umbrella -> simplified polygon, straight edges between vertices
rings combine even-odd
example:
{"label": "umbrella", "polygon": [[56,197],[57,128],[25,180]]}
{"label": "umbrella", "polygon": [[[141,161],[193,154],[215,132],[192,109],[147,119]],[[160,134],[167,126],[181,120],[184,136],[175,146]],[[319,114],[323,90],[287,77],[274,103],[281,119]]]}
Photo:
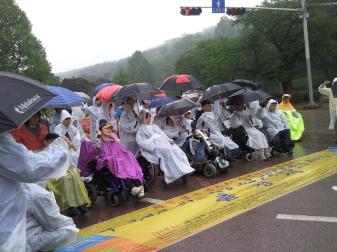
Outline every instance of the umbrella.
{"label": "umbrella", "polygon": [[106,87],[113,85],[112,83],[104,83],[99,85],[94,89],[94,90],[92,94],[94,96],[101,90]]}
{"label": "umbrella", "polygon": [[121,100],[125,98],[130,97],[136,99],[145,99],[150,98],[155,94],[159,93],[160,91],[159,89],[152,84],[148,83],[135,83],[128,85],[124,86],[117,92],[111,97],[111,100]]}
{"label": "umbrella", "polygon": [[242,87],[234,83],[223,83],[225,84],[215,85],[214,85],[208,88],[202,96],[199,102],[208,101],[212,102],[220,99],[230,95],[241,89],[242,89]]}
{"label": "umbrella", "polygon": [[164,97],[162,98],[150,99],[150,106],[149,104],[150,108],[152,108],[161,107],[169,103],[173,102],[177,100],[177,98],[171,97]]}
{"label": "umbrella", "polygon": [[181,93],[184,91],[190,90],[194,90],[199,89],[203,87],[202,83],[193,76],[191,75],[174,75],[165,79],[161,86],[160,87],[161,90],[174,91],[178,91]]}
{"label": "umbrella", "polygon": [[104,101],[108,102],[112,95],[119,90],[122,86],[117,84],[115,85],[109,86],[102,89],[96,94],[96,98],[99,98],[103,100]]}
{"label": "umbrella", "polygon": [[86,100],[86,102],[91,103],[92,101],[92,100],[90,96],[83,92],[73,92]]}
{"label": "umbrella", "polygon": [[172,102],[166,105],[161,108],[156,116],[157,117],[162,117],[173,116],[182,115],[189,111],[190,110],[200,105],[194,102],[189,99],[185,98],[177,101]]}
{"label": "umbrella", "polygon": [[259,88],[260,86],[259,84],[255,82],[250,80],[240,79],[235,79],[237,80],[233,80],[232,83],[234,83],[240,85],[240,86],[245,88],[246,87],[250,88],[254,90]]}
{"label": "umbrella", "polygon": [[243,102],[244,104],[248,104],[249,102],[258,101],[261,103],[263,103],[271,97],[270,95],[261,89],[252,90],[248,88],[244,88],[234,93],[230,96],[229,95],[229,99],[227,103],[228,105],[232,105],[236,102]]}
{"label": "umbrella", "polygon": [[47,103],[46,108],[65,108],[74,106],[78,106],[82,105],[85,100],[84,98],[78,95],[72,91],[68,89],[62,87],[56,86],[48,86],[48,89],[53,93],[57,95],[57,96]]}
{"label": "umbrella", "polygon": [[48,90],[45,86],[38,82],[29,78],[16,74],[5,72],[0,72],[0,135],[11,130],[19,127],[37,112],[41,110],[55,95]]}

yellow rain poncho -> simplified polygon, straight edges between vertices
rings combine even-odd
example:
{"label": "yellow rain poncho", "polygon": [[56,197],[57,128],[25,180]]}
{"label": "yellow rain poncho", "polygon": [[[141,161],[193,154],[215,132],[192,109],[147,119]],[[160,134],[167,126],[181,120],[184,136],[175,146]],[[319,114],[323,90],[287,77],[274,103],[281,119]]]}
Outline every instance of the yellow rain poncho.
{"label": "yellow rain poncho", "polygon": [[304,127],[304,122],[302,117],[300,113],[296,111],[296,110],[290,102],[285,102],[283,98],[288,97],[290,98],[291,96],[285,93],[282,97],[282,101],[279,105],[279,111],[282,112],[282,113],[291,132],[291,140],[294,141],[300,140],[303,134],[305,128]]}

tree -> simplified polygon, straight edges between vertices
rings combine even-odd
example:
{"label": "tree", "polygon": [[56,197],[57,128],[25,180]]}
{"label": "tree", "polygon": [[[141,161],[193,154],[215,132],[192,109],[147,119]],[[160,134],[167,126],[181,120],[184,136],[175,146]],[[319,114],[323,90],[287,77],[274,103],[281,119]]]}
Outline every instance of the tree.
{"label": "tree", "polygon": [[134,83],[137,82],[148,82],[153,83],[155,80],[155,75],[154,68],[140,51],[137,51],[129,58],[128,63],[129,63],[127,73],[128,71],[129,80]]}
{"label": "tree", "polygon": [[31,33],[31,25],[25,14],[17,5],[13,0],[0,0],[0,42],[0,69],[4,71],[14,72],[24,74],[32,78],[46,83],[54,80],[55,76],[51,72],[51,67],[46,58],[46,53],[39,40]]}
{"label": "tree", "polygon": [[122,67],[123,68],[120,68],[114,76],[112,80],[114,84],[115,83],[116,83],[124,85],[129,84],[129,78],[128,73],[126,69]]}

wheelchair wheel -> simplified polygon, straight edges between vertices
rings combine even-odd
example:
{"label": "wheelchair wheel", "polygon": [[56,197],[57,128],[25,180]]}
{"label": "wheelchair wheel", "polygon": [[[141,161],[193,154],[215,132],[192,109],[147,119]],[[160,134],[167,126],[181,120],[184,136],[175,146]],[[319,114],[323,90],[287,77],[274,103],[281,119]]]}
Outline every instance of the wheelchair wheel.
{"label": "wheelchair wheel", "polygon": [[251,162],[253,159],[253,154],[251,152],[247,152],[249,153],[246,153],[244,157],[247,162]]}
{"label": "wheelchair wheel", "polygon": [[88,196],[91,202],[91,207],[96,202],[97,198],[97,191],[94,185],[90,183],[85,183],[85,186],[87,190],[88,194]]}
{"label": "wheelchair wheel", "polygon": [[109,204],[110,205],[114,207],[118,206],[120,202],[119,201],[119,196],[110,191],[108,193],[107,191],[105,197],[107,201]]}
{"label": "wheelchair wheel", "polygon": [[150,163],[149,162],[146,166],[146,167],[143,168],[144,178],[145,183],[148,189],[154,184],[158,173],[157,165]]}
{"label": "wheelchair wheel", "polygon": [[205,177],[210,178],[212,178],[216,176],[217,174],[217,168],[212,164],[209,163],[207,164],[203,167],[203,172],[205,176]]}

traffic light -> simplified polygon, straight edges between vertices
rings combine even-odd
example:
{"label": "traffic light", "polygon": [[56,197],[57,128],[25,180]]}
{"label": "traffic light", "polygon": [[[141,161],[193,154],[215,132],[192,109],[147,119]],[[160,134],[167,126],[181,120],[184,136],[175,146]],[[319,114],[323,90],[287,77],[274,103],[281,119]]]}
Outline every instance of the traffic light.
{"label": "traffic light", "polygon": [[180,10],[181,15],[186,16],[191,16],[200,15],[202,12],[202,8],[198,7],[181,7],[181,12]]}
{"label": "traffic light", "polygon": [[226,13],[227,15],[232,16],[239,16],[243,15],[248,11],[244,8],[227,8]]}

